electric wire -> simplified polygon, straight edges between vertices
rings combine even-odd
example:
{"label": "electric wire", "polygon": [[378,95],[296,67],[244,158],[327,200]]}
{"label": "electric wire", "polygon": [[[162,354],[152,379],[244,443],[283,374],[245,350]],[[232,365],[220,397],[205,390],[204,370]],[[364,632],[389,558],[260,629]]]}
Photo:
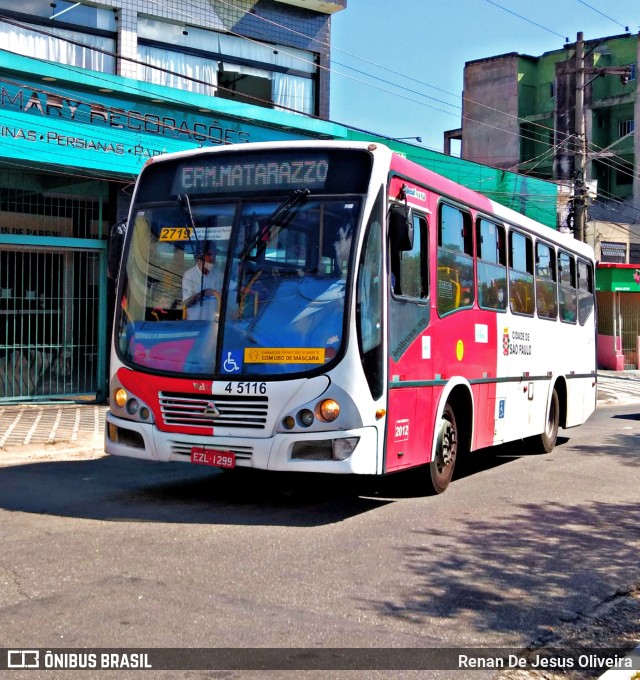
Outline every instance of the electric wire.
{"label": "electric wire", "polygon": [[555,31],[521,15],[501,5],[493,0],[487,0],[485,1],[521,19],[546,31],[562,38],[568,43],[569,42],[569,38],[560,34]]}
{"label": "electric wire", "polygon": [[593,6],[583,0],[578,0],[579,3],[589,8],[600,15],[614,23],[622,27],[627,32],[629,32],[629,27],[619,22]]}
{"label": "electric wire", "polygon": [[[144,65],[145,67],[156,68],[159,70],[167,72],[171,74],[172,75],[177,75],[180,77],[184,77],[186,81],[187,80],[190,80],[201,83],[205,81],[199,81],[196,79],[187,77],[180,74],[176,74],[175,72],[168,69],[164,69],[160,67],[151,66],[146,63],[147,62],[142,62],[138,60],[126,58],[110,52],[91,47],[90,49],[95,49],[100,52],[105,52],[105,53],[118,58],[124,59],[128,59],[133,62],[135,63]],[[503,132],[506,132],[514,134],[518,134],[518,136],[524,139],[530,139],[534,141],[535,141],[535,139],[518,133],[513,133],[513,132],[509,130],[505,130],[496,126],[489,125],[487,126],[492,127],[499,130]],[[550,149],[546,152],[540,155],[542,156],[546,156],[550,154],[554,150],[558,148],[568,141],[570,138],[569,136],[565,142],[561,142],[558,144],[552,149]],[[434,98],[428,97],[427,95],[423,95],[423,93],[420,93],[416,92],[416,94],[418,94],[422,96],[427,96],[427,97],[435,100],[440,102],[447,106],[451,106],[453,107],[454,105],[448,103],[441,100],[438,100]],[[416,79],[411,79],[413,80],[429,87],[436,87],[429,84],[430,83],[425,83]],[[88,47],[86,45],[79,43],[75,41],[63,38],[62,37],[63,40],[67,40],[72,43],[77,44],[79,44],[84,47]],[[236,7],[238,9],[242,9],[235,6],[234,6],[229,3],[225,2],[225,0],[219,0],[222,2],[227,5],[232,7]],[[534,166],[534,168],[541,164],[545,158],[541,158],[539,162]],[[546,126],[539,125],[542,127],[550,131],[553,129]],[[387,139],[393,139],[384,135],[380,135],[380,137]],[[25,27],[24,25],[19,22],[13,22],[20,26]],[[390,83],[387,81],[382,81],[395,86],[397,85],[394,83]],[[238,36],[240,37],[251,40],[253,40],[249,38],[246,38],[246,36]],[[415,102],[421,104],[427,106],[429,105],[422,103],[424,102]],[[385,69],[392,72],[397,74],[397,72],[393,71],[390,69]],[[46,33],[48,32],[40,30],[47,35],[52,35]],[[533,168],[529,168],[528,170],[529,174]],[[270,22],[268,23],[276,23],[271,21],[266,19],[265,20]],[[526,18],[519,16],[521,15],[516,15],[521,18],[526,19]],[[27,26],[31,30],[33,30],[31,26]],[[501,6],[496,4],[498,3],[493,3],[491,4],[495,4],[499,7]],[[55,36],[59,39],[61,39],[59,36]],[[514,115],[512,114],[504,114],[507,115]],[[451,113],[446,111],[445,111],[445,113]],[[9,23],[13,23],[10,20]],[[444,90],[442,91],[446,92],[448,91]],[[495,109],[493,110],[497,111],[499,110]],[[522,165],[524,163],[522,163],[518,165]],[[505,8],[500,7],[504,10]],[[262,19],[262,17],[257,17]],[[363,74],[366,75],[370,75],[368,74]],[[437,89],[441,89],[439,88],[434,88]],[[470,120],[474,120],[472,119],[467,119]],[[239,34],[235,34],[233,35],[237,35]],[[414,101],[416,100],[412,100],[410,101]],[[492,107],[488,107],[486,108],[490,108]],[[466,119],[468,118],[462,117]],[[519,118],[519,120],[523,120],[521,119]],[[531,160],[535,160],[537,159],[533,159]],[[141,91],[144,92],[144,90]],[[491,0],[486,0],[489,1]],[[531,22],[534,23],[536,22]],[[305,34],[300,34],[303,35]],[[558,35],[560,34],[555,34]],[[260,43],[263,44],[265,43]],[[204,83],[207,84],[209,83]],[[431,107],[434,108],[436,107]],[[474,121],[477,122],[479,121]]]}
{"label": "electric wire", "polygon": [[[420,79],[418,79],[370,60],[341,49],[327,42],[295,30],[290,27],[267,18],[255,12],[252,16],[273,26],[329,48],[333,51],[337,51],[396,76],[454,97],[459,98],[459,95]],[[539,127],[546,131],[554,131],[551,127],[535,122],[529,121],[516,115],[474,100],[466,98],[467,102],[484,108],[492,112],[501,114],[508,118],[513,118],[519,122],[527,122],[534,127]],[[397,82],[384,80],[378,77],[332,59],[333,63],[361,74],[397,87],[402,88]],[[413,93],[433,100],[442,103],[455,109],[456,113],[451,115],[461,116],[462,109],[461,105],[446,102],[417,91],[412,90]],[[242,9],[226,0],[216,0],[228,7],[235,9]],[[332,75],[338,75],[350,78],[348,74],[331,69]]]}
{"label": "electric wire", "polygon": [[[515,132],[511,130],[505,129],[495,125],[466,116],[456,113],[455,114],[439,107],[436,107],[414,99],[403,94],[395,93],[387,89],[374,85],[372,86],[395,96],[399,96],[413,103],[437,110],[447,114],[459,116],[464,120],[466,120],[487,126],[502,132],[509,134],[514,134],[524,139],[532,141],[537,141],[535,137],[529,137],[519,132]],[[171,70],[156,66],[147,64],[146,62],[127,57],[120,56],[115,53],[87,46],[82,43],[58,36],[56,36],[59,40],[67,41],[74,44],[89,48],[113,57],[130,61],[136,64],[168,73],[171,75],[177,76],[185,80],[207,85],[210,83],[197,79],[179,74]],[[428,98],[448,106],[453,107],[454,105],[430,96],[423,93],[412,90],[411,93]],[[230,31],[225,31],[229,34],[264,46],[266,44]],[[523,119],[491,107],[485,107],[496,112],[501,113],[507,116],[515,117],[517,120],[522,121]],[[537,126],[549,132],[554,131],[551,127],[536,123],[528,123],[531,125]],[[371,87],[371,83],[354,78],[345,74],[340,74]],[[224,0],[218,0],[226,5],[235,9],[241,10],[242,8],[227,2]],[[269,104],[272,102],[256,97],[250,97],[253,99],[261,103]],[[394,87],[400,87],[397,83],[386,81],[381,81]],[[384,135],[377,135],[381,138],[392,140],[394,138]],[[31,27],[14,21],[14,23],[25,28],[30,28],[32,31]],[[51,37],[52,35],[41,29],[36,29],[40,32]],[[415,81],[430,87],[434,87],[427,83],[417,80]],[[280,26],[285,29],[286,27],[275,22],[269,21],[269,23],[275,24]],[[486,106],[481,103],[469,100],[470,102],[482,106]],[[224,91],[231,91],[221,86],[217,86]],[[287,110],[292,110],[285,107],[278,107]],[[259,15],[253,14],[258,18],[263,18]],[[401,75],[394,71],[390,71],[397,75]],[[460,107],[454,107],[456,108],[461,111]],[[319,68],[328,68],[319,66]],[[316,116],[312,116],[310,117],[317,118]],[[291,55],[295,57],[299,55]],[[332,123],[336,121],[328,121]],[[367,133],[370,131],[362,131]],[[322,43],[326,45],[329,43]],[[13,23],[10,20],[9,23]],[[300,112],[296,111],[294,112],[298,113]]]}
{"label": "electric wire", "polygon": [[[194,83],[209,85],[209,83],[200,79],[184,76],[169,69],[153,65],[150,65],[143,61],[129,57],[125,57],[114,52],[92,46],[88,46],[83,43],[65,37],[55,36],[43,29],[36,29],[30,26],[0,15],[0,20],[4,20],[11,24],[22,28],[26,28],[74,45],[93,50],[99,53],[126,61],[149,68],[158,70]],[[461,116],[464,120],[468,120],[505,133],[514,135],[532,141],[536,141],[536,138],[526,136],[521,133],[506,129],[500,127],[492,124],[465,116]],[[406,95],[396,93],[381,87],[376,88],[400,97],[408,101],[452,115],[451,112],[445,110],[425,103]],[[393,140],[393,137],[364,130],[359,130],[369,134],[373,134],[382,139]],[[271,104],[271,102],[260,98],[250,96],[252,100],[265,104]],[[300,112],[289,107],[279,106],[278,108],[291,111],[299,114]],[[166,101],[173,101],[176,103],[181,103],[179,99],[172,100],[168,97]],[[301,114],[316,119],[318,119],[317,115]],[[227,88],[218,86],[219,90],[232,91]],[[365,81],[357,81],[369,85]],[[415,92],[413,93],[422,96],[421,93]],[[65,64],[60,66],[65,69]],[[545,129],[551,131],[550,127]],[[337,121],[327,121],[335,123]]]}

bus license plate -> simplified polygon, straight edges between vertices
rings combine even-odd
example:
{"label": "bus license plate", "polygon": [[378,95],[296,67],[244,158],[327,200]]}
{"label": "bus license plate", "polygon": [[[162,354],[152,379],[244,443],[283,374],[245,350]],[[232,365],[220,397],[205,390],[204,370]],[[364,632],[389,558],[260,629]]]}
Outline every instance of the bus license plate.
{"label": "bus license plate", "polygon": [[191,452],[191,462],[196,464],[207,465],[222,468],[235,468],[235,454],[232,452],[205,448],[206,447],[192,447]]}

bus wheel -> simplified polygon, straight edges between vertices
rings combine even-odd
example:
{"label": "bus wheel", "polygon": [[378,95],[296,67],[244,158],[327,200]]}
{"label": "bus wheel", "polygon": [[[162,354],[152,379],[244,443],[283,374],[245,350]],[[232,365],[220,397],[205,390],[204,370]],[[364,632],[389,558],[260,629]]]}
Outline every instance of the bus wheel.
{"label": "bus wheel", "polygon": [[437,494],[444,492],[452,479],[458,447],[458,434],[455,416],[452,407],[447,403],[444,408],[440,421],[434,458],[429,465],[429,483],[430,491]]}
{"label": "bus wheel", "polygon": [[558,434],[560,411],[558,394],[554,388],[545,423],[545,428],[544,432],[535,438],[537,446],[542,452],[547,453],[551,452],[555,446]]}

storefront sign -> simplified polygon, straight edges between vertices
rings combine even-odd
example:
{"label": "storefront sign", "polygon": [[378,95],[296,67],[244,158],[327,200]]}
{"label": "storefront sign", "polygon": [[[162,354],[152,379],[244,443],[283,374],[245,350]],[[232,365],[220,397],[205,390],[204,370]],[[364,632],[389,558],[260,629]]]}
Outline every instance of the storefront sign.
{"label": "storefront sign", "polygon": [[255,130],[244,129],[240,124],[199,118],[191,114],[168,114],[160,109],[155,110],[140,106],[123,109],[122,102],[95,99],[93,95],[83,99],[61,96],[40,87],[34,88],[2,79],[0,87],[0,108],[8,110],[31,114],[56,120],[63,120],[126,131],[153,135],[210,145],[249,142]]}
{"label": "storefront sign", "polygon": [[640,265],[612,264],[601,264],[597,267],[596,274],[596,290],[602,292],[640,292]]}
{"label": "storefront sign", "polygon": [[[328,130],[338,127],[330,123],[257,107],[151,85],[148,96],[136,96],[140,91],[140,82],[111,75],[97,75],[81,70],[74,71],[78,82],[70,80],[68,68],[62,78],[57,64],[47,65],[20,55],[0,53],[0,137],[2,156],[58,165],[67,165],[126,176],[136,176],[146,160],[160,154],[214,145],[317,138],[319,128],[325,129],[324,136],[336,136]],[[152,99],[151,94],[166,92],[164,99]],[[113,93],[104,92],[106,80],[112,85]],[[233,108],[234,116],[221,113],[228,108]],[[40,78],[54,82],[42,83]],[[174,103],[179,94],[180,104]]]}

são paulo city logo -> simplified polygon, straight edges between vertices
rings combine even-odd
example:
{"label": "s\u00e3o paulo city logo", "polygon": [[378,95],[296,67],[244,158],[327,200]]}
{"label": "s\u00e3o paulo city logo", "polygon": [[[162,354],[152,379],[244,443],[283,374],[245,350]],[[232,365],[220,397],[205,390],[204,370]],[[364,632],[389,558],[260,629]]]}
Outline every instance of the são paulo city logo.
{"label": "s\u00e3o paulo city logo", "polygon": [[509,328],[504,328],[503,333],[503,356],[517,355],[530,356],[532,355],[532,348],[531,333],[515,330],[510,331]]}

